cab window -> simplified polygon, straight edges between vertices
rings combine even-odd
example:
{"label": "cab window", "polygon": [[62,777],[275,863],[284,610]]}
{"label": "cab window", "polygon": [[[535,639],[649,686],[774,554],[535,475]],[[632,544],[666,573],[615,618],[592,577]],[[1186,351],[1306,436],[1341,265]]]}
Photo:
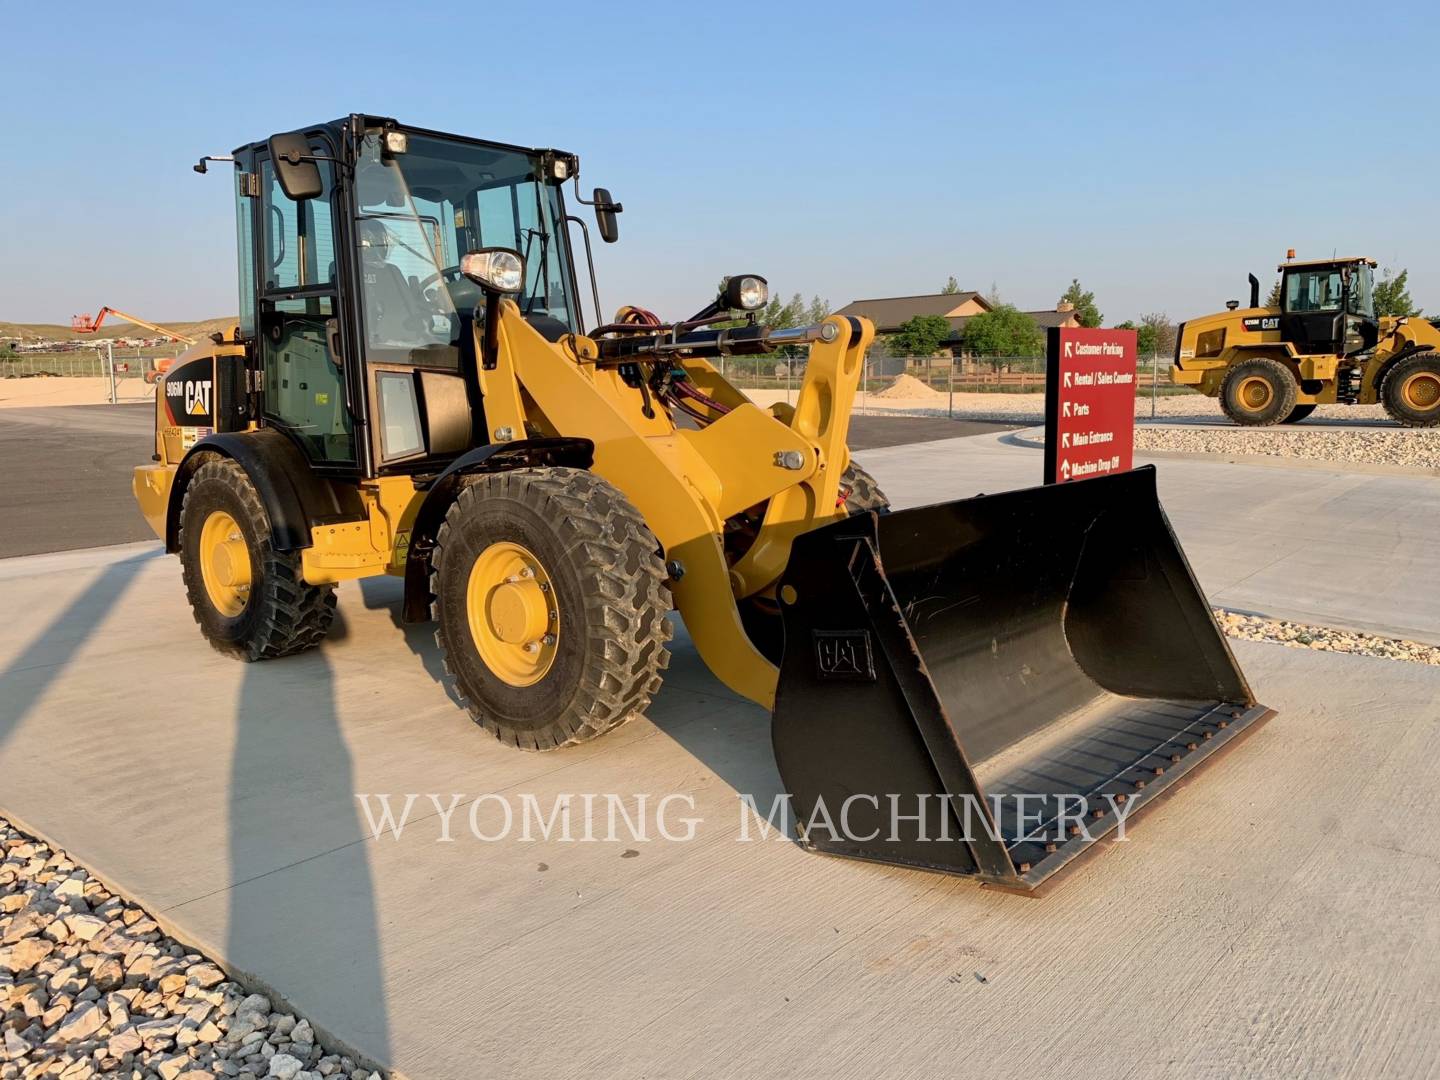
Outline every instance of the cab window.
{"label": "cab window", "polygon": [[1339,268],[1324,268],[1313,270],[1299,270],[1288,273],[1286,279],[1285,310],[1290,313],[1325,312],[1337,312],[1341,309],[1343,292],[1342,276]]}

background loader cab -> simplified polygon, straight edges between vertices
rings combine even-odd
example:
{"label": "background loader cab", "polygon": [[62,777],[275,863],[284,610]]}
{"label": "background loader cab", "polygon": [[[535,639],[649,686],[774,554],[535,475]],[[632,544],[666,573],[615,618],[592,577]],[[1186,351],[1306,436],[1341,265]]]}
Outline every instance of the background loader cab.
{"label": "background loader cab", "polygon": [[1379,335],[1373,300],[1373,259],[1346,260],[1282,264],[1280,329],[1282,340],[1292,345],[1297,353],[1303,355],[1321,354],[1350,355],[1374,346]]}
{"label": "background loader cab", "polygon": [[1366,258],[1282,262],[1278,309],[1260,305],[1260,280],[1250,274],[1250,303],[1246,309],[1231,300],[1226,311],[1186,321],[1177,334],[1172,380],[1218,399],[1225,414],[1239,425],[1258,426],[1303,421],[1320,404],[1381,404],[1392,418],[1408,426],[1433,426],[1440,423],[1440,332],[1422,319],[1377,318],[1374,305],[1374,260]]}

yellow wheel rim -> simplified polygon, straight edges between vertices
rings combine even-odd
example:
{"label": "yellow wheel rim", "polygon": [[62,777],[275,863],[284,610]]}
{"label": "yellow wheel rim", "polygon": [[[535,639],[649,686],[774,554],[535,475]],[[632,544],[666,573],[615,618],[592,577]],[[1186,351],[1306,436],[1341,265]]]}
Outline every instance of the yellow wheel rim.
{"label": "yellow wheel rim", "polygon": [[494,543],[477,555],[468,579],[466,595],[467,618],[473,640],[481,658],[492,673],[510,686],[523,687],[538,683],[549,671],[556,657],[560,628],[554,590],[550,579],[540,561],[525,547],[508,541]]}
{"label": "yellow wheel rim", "polygon": [[252,571],[250,551],[237,521],[228,512],[217,510],[211,512],[202,525],[199,547],[199,559],[202,578],[210,602],[222,615],[232,618],[242,613],[248,602],[252,580]]}
{"label": "yellow wheel rim", "polygon": [[1421,371],[1413,374],[1406,379],[1401,388],[1402,398],[1408,406],[1418,411],[1429,411],[1440,407],[1440,376],[1433,372]]}
{"label": "yellow wheel rim", "polygon": [[1248,411],[1261,411],[1270,404],[1274,396],[1274,390],[1268,380],[1258,376],[1251,376],[1242,380],[1238,389],[1238,397],[1240,402]]}

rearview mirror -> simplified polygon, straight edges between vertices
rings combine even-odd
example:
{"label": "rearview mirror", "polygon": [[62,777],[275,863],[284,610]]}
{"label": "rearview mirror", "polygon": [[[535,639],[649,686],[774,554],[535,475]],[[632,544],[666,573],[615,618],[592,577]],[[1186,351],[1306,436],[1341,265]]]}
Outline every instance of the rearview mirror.
{"label": "rearview mirror", "polygon": [[312,156],[308,141],[302,133],[294,132],[274,135],[268,140],[268,148],[278,182],[287,198],[297,201],[318,197],[323,191],[323,183],[318,166]]}
{"label": "rearview mirror", "polygon": [[618,224],[616,215],[624,209],[620,204],[612,202],[609,189],[595,188],[593,194],[593,200],[598,228],[603,242],[612,243],[618,241]]}

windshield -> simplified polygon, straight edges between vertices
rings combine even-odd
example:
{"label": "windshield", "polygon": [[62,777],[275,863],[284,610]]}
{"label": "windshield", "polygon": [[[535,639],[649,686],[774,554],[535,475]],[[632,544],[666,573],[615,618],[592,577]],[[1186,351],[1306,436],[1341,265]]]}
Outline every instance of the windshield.
{"label": "windshield", "polygon": [[569,286],[570,271],[557,189],[541,182],[538,158],[519,152],[409,133],[407,153],[387,158],[381,154],[381,132],[367,132],[355,173],[355,183],[367,356],[371,361],[413,363],[446,368],[457,368],[460,347],[481,294],[479,288],[458,274],[458,263],[463,253],[486,246],[518,250],[526,259],[526,283],[516,302],[534,326],[549,337],[576,329]]}

